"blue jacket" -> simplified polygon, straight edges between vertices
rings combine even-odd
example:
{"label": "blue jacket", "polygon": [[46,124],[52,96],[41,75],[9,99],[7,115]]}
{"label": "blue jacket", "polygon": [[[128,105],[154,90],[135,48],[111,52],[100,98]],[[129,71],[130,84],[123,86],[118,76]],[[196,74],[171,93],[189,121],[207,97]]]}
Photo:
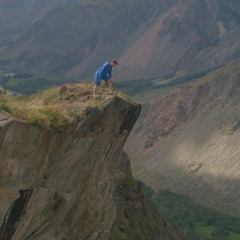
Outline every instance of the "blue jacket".
{"label": "blue jacket", "polygon": [[111,78],[112,78],[112,66],[108,63],[110,62],[106,62],[96,71],[96,75],[97,75],[99,79],[102,79],[102,77],[107,75],[108,76]]}

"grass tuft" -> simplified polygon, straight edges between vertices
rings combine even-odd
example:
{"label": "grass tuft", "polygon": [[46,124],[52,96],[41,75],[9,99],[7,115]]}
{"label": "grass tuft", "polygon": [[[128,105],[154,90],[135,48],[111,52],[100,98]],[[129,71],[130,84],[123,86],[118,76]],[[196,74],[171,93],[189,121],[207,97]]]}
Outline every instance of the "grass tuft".
{"label": "grass tuft", "polygon": [[46,116],[49,121],[49,126],[58,131],[63,132],[65,128],[69,122],[67,118],[60,112],[58,110],[52,109],[48,109],[40,111]]}
{"label": "grass tuft", "polygon": [[0,109],[5,111],[9,113],[11,113],[11,108],[5,103],[1,102],[0,105]]}

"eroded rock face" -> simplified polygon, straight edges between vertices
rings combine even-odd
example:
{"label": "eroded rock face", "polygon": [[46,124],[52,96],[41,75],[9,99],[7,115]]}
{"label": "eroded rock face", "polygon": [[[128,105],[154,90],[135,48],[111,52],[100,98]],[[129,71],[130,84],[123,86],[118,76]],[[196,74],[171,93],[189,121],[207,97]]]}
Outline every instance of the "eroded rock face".
{"label": "eroded rock face", "polygon": [[64,132],[60,133],[53,130],[37,126],[11,118],[2,111],[0,119],[0,221],[0,239],[11,239],[15,240],[36,239],[108,239],[112,225],[115,220],[117,201],[113,194],[119,181],[123,176],[123,168],[129,168],[128,160],[122,149],[127,137],[140,113],[140,105],[126,101],[116,96],[106,100],[101,108],[95,108],[88,112],[84,120],[76,120],[69,124]]}

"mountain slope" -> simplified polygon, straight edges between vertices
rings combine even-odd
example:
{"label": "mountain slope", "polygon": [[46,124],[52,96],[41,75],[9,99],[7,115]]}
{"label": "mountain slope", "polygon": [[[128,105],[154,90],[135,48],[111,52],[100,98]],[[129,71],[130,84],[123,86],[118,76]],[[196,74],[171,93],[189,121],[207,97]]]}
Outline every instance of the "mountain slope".
{"label": "mountain slope", "polygon": [[133,170],[135,177],[139,178],[151,186],[156,190],[161,189],[169,189],[178,192],[188,194],[200,202],[217,209],[240,217],[240,207],[239,203],[240,191],[239,187],[240,180],[239,163],[240,149],[238,145],[240,138],[240,114],[239,109],[240,74],[239,69],[240,63],[238,62],[214,72],[195,82],[187,84],[156,100],[151,103],[145,117],[136,128],[126,145],[126,149],[129,154],[132,161]]}
{"label": "mountain slope", "polygon": [[25,30],[27,26],[35,22],[44,16],[48,12],[54,8],[71,2],[70,0],[54,0],[50,1],[42,0],[33,0],[30,2],[26,0],[20,0],[16,1],[12,0],[0,0],[0,19],[1,23],[0,28],[0,46],[3,46],[14,40],[18,36]]}
{"label": "mountain slope", "polygon": [[240,26],[238,26],[235,28],[223,37],[222,38],[217,44],[202,51],[192,58],[192,61],[187,66],[183,66],[186,68],[185,71],[189,72],[203,71],[209,69],[213,69],[225,65],[231,61],[236,59],[239,58],[240,54],[239,55],[240,37],[239,30]]}
{"label": "mountain slope", "polygon": [[11,60],[4,61],[13,66],[17,65],[23,72],[45,73],[44,74],[49,76],[53,75],[62,76],[62,73],[71,67],[78,66],[79,62],[83,61],[91,55],[97,45],[98,31],[100,24],[98,20],[103,18],[105,9],[93,6],[84,5],[83,7],[70,6],[58,8],[52,11],[51,14],[47,14],[44,19],[33,24],[28,32],[17,43],[6,50],[6,54],[10,57]]}
{"label": "mountain slope", "polygon": [[[102,62],[117,57],[121,63],[116,70],[116,75],[120,79],[150,78],[172,74],[181,74],[189,71],[188,66],[192,61],[193,57],[197,56],[196,61],[201,57],[201,51],[214,46],[230,31],[238,26],[240,21],[240,4],[236,0],[226,1],[205,0],[193,1],[174,0],[169,2],[152,0],[147,1],[125,2],[118,5],[108,6],[108,2],[103,1],[104,4],[97,4],[93,1],[86,4],[81,2],[71,6],[55,9],[29,28],[22,38],[9,47],[1,51],[0,60],[0,67],[14,69],[39,75],[58,76],[62,74],[72,78],[79,79],[90,78]],[[217,54],[213,52],[212,59]],[[224,59],[226,55],[221,55]]]}

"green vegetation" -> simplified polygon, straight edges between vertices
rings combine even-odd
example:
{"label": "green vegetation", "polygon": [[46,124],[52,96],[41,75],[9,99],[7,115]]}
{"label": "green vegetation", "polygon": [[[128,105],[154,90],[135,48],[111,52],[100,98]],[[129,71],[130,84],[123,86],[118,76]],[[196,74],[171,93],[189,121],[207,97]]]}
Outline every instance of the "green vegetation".
{"label": "green vegetation", "polygon": [[[60,132],[63,132],[68,124],[77,120],[82,120],[88,116],[91,111],[94,111],[102,106],[101,100],[96,100],[92,98],[92,85],[88,84],[67,84],[57,87],[52,87],[42,91],[39,91],[35,94],[30,96],[18,95],[12,95],[12,93],[4,90],[0,91],[0,110],[10,113],[9,118],[16,118],[23,121],[26,121],[32,124],[43,127],[50,128]],[[103,85],[99,90],[103,100],[105,96],[109,96],[107,87]]]}
{"label": "green vegetation", "polygon": [[[9,113],[18,118],[19,119],[24,120],[36,125],[43,127],[48,127],[52,128],[57,131],[62,132],[65,128],[69,121],[71,117],[67,113],[61,106],[61,101],[59,101],[59,88],[51,88],[30,97],[18,96],[6,95],[4,94],[0,95],[0,109]],[[48,105],[51,103],[53,105]],[[58,103],[58,105],[55,104]]]}
{"label": "green vegetation", "polygon": [[5,112],[11,113],[11,109],[8,104],[4,97],[5,95],[4,91],[1,91],[0,94],[0,110],[7,111]]}
{"label": "green vegetation", "polygon": [[116,0],[81,0],[82,3],[85,3],[95,5],[102,5],[110,9],[117,9],[119,10],[124,7],[135,4],[141,0],[120,0],[122,1]]}
{"label": "green vegetation", "polygon": [[[141,79],[122,81],[117,83],[116,86],[117,90],[121,91],[128,95],[133,96],[143,91],[147,91],[155,89],[161,89],[173,86],[178,86],[187,82],[191,81],[196,80],[208,74],[211,70],[206,71],[189,74],[183,76],[177,77],[167,76],[163,78],[145,79]],[[28,96],[36,93],[47,88],[62,85],[70,81],[57,78],[35,78],[32,74],[24,73],[17,73],[12,76],[8,75],[4,75],[0,76],[0,85],[9,90],[23,94]],[[131,1],[134,2],[135,0]]]}
{"label": "green vegetation", "polygon": [[0,78],[0,85],[4,87],[6,89],[26,95],[30,95],[34,94],[39,91],[43,90],[50,87],[61,85],[67,82],[67,81],[57,78],[37,78],[33,77],[33,75],[25,73],[17,73],[12,76],[8,75],[2,75]]}
{"label": "green vegetation", "polygon": [[133,96],[138,93],[144,90],[145,91],[150,88],[151,89],[153,88],[154,84],[153,80],[139,79],[135,80],[131,80],[119,82],[117,84],[117,89],[118,89],[123,92],[129,95]]}
{"label": "green vegetation", "polygon": [[41,109],[37,112],[39,113],[34,115],[31,117],[31,122],[36,125],[43,126],[48,126],[52,128],[57,131],[62,132],[65,128],[68,123],[68,120],[62,113],[55,109]]}
{"label": "green vegetation", "polygon": [[11,110],[9,106],[5,103],[4,102],[0,102],[0,109],[5,111],[11,113]]}
{"label": "green vegetation", "polygon": [[125,192],[131,191],[133,187],[136,182],[133,178],[131,172],[132,171],[125,171],[125,177],[121,180],[119,184],[118,189],[120,191],[121,195],[125,195],[127,193]]}
{"label": "green vegetation", "polygon": [[190,239],[195,240],[240,240],[240,218],[235,217],[224,214],[209,208],[207,208],[193,201],[190,197],[180,194],[173,193],[167,190],[161,190],[157,195],[150,187],[145,187],[145,190],[154,202],[160,211],[168,220],[172,222],[187,235]]}
{"label": "green vegetation", "polygon": [[112,240],[136,240],[165,239],[163,236],[170,236],[174,239],[181,239],[178,237],[183,235],[175,229],[171,227],[169,229],[169,225],[157,211],[156,207],[143,190],[143,182],[134,180],[132,176],[130,171],[126,171],[122,170],[125,176],[120,183],[115,194],[118,200],[117,213],[115,221],[113,225],[109,239]]}
{"label": "green vegetation", "polygon": [[176,86],[195,80],[196,80],[208,74],[211,70],[207,71],[205,71],[194,73],[188,74],[178,77],[161,78],[147,79],[140,79],[124,81],[118,83],[117,86],[120,90],[131,96],[133,96],[141,92],[142,91],[146,91],[155,89],[168,88],[166,87]]}

